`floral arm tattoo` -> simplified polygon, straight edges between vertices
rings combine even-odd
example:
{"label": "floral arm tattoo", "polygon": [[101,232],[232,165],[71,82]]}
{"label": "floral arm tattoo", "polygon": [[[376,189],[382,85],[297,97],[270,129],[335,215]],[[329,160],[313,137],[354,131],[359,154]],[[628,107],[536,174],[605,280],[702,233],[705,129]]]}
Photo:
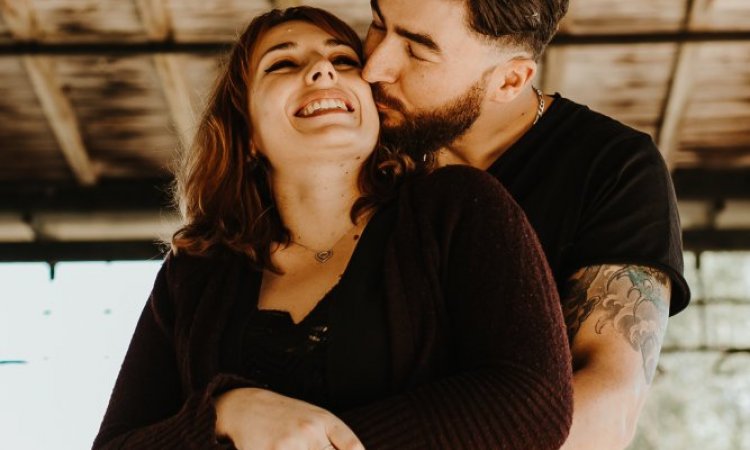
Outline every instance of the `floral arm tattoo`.
{"label": "floral arm tattoo", "polygon": [[579,271],[567,286],[563,309],[571,343],[585,321],[590,318],[595,319],[595,332],[600,335],[606,326],[611,326],[636,351],[641,353],[646,380],[650,384],[653,380],[666,327],[668,313],[669,277],[663,272],[649,267],[630,265],[624,266],[605,265],[588,267]]}

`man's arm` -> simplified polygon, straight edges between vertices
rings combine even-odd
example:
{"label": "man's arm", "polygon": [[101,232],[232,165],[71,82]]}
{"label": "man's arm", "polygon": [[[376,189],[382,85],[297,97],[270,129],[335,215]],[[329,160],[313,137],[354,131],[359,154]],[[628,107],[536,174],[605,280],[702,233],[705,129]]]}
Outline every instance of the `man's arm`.
{"label": "man's arm", "polygon": [[617,450],[626,448],[634,436],[639,415],[654,377],[667,323],[671,285],[669,277],[663,272],[649,267],[630,265],[603,265],[583,268],[574,274],[562,295],[563,309],[570,339],[574,373],[574,412],[572,429],[562,450]]}

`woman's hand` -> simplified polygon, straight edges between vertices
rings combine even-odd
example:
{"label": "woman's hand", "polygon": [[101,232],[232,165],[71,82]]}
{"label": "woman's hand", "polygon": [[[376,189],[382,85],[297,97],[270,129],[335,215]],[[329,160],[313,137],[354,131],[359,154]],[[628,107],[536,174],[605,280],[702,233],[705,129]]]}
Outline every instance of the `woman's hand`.
{"label": "woman's hand", "polygon": [[238,450],[364,450],[364,446],[350,428],[338,418],[326,410],[305,402],[262,389],[254,388],[241,388],[228,391],[217,398],[215,404],[217,419],[216,431],[218,436],[228,436],[232,441]]}

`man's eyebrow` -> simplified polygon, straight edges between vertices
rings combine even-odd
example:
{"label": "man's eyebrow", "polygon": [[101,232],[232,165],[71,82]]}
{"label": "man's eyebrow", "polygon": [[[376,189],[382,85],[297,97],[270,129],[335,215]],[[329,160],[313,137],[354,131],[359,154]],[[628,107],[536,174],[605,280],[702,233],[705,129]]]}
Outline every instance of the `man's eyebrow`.
{"label": "man's eyebrow", "polygon": [[[429,35],[425,34],[411,32],[401,27],[397,26],[395,28],[396,33],[401,36],[416,43],[424,46],[435,53],[441,53],[441,49],[433,39]],[[371,9],[376,13],[379,19],[385,22],[381,9],[380,9],[378,0],[370,0]]]}
{"label": "man's eyebrow", "polygon": [[401,36],[416,43],[426,47],[430,50],[435,53],[441,53],[441,49],[433,39],[427,34],[417,33],[411,32],[402,28],[397,26],[395,29],[396,34]]}

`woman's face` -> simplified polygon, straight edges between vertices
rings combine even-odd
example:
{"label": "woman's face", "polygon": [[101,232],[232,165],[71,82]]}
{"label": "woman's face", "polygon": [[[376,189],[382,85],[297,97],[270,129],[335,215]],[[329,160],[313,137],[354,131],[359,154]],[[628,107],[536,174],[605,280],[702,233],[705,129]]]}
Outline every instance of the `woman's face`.
{"label": "woman's face", "polygon": [[273,168],[280,165],[327,161],[340,162],[348,158],[364,159],[374,148],[379,134],[379,120],[369,84],[361,78],[361,62],[353,49],[314,25],[299,21],[291,21],[272,28],[260,39],[253,55],[250,97],[250,110],[255,148],[268,159]]}

